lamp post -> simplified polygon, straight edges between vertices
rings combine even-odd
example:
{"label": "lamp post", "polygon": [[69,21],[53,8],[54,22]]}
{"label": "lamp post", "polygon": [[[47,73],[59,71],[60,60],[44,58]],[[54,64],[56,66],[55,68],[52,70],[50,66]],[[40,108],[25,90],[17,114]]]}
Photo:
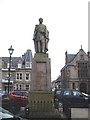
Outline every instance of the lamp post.
{"label": "lamp post", "polygon": [[10,55],[9,60],[9,70],[8,68],[9,73],[8,84],[8,92],[9,94],[10,86],[10,76],[11,64],[11,56],[13,53],[14,49],[12,48],[12,44],[8,50]]}

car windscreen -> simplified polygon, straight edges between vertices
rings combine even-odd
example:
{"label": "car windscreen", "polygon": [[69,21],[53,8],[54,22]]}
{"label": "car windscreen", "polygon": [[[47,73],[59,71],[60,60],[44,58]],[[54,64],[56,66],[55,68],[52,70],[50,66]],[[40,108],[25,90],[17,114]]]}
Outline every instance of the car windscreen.
{"label": "car windscreen", "polygon": [[81,96],[82,94],[78,91],[71,91],[73,92],[73,96]]}
{"label": "car windscreen", "polygon": [[61,94],[61,90],[58,90],[57,89],[56,94],[60,95]]}
{"label": "car windscreen", "polygon": [[11,94],[14,94],[12,95],[19,96],[23,96],[22,93],[23,92],[15,92]]}
{"label": "car windscreen", "polygon": [[28,97],[28,93],[27,92],[23,92],[23,96],[24,96]]}

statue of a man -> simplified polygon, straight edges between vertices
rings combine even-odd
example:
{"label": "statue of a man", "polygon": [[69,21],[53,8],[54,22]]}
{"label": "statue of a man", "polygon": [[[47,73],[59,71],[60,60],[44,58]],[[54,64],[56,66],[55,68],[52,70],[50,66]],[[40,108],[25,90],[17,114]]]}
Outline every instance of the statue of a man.
{"label": "statue of a man", "polygon": [[38,53],[46,53],[48,50],[48,46],[49,36],[49,32],[44,24],[41,23],[43,23],[43,19],[41,17],[39,20],[39,25],[36,25],[35,27],[33,39],[34,40],[35,52]]}

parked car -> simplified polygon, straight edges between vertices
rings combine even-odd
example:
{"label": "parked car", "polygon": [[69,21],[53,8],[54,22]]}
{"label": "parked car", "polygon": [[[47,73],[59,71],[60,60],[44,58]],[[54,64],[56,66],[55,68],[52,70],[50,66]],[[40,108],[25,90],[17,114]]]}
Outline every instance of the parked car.
{"label": "parked car", "polygon": [[62,112],[69,108],[86,108],[90,106],[90,96],[77,90],[73,89],[55,89],[54,94],[54,100],[55,106],[58,110]]}
{"label": "parked car", "polygon": [[19,117],[13,114],[7,110],[6,110],[1,107],[0,108],[0,120],[26,120],[26,119]]}
{"label": "parked car", "polygon": [[18,100],[27,100],[28,98],[28,93],[30,92],[26,91],[13,91],[8,94],[9,99]]}

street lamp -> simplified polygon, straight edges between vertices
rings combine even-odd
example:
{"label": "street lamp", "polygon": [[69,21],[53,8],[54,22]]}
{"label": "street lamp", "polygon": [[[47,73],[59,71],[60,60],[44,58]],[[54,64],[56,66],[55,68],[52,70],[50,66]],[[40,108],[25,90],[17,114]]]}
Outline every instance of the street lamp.
{"label": "street lamp", "polygon": [[8,84],[8,94],[9,92],[9,91],[10,87],[9,89],[10,83],[10,75],[11,63],[11,56],[13,53],[14,49],[12,48],[12,44],[8,50],[10,55],[9,60],[9,70],[8,68],[9,73]]}

